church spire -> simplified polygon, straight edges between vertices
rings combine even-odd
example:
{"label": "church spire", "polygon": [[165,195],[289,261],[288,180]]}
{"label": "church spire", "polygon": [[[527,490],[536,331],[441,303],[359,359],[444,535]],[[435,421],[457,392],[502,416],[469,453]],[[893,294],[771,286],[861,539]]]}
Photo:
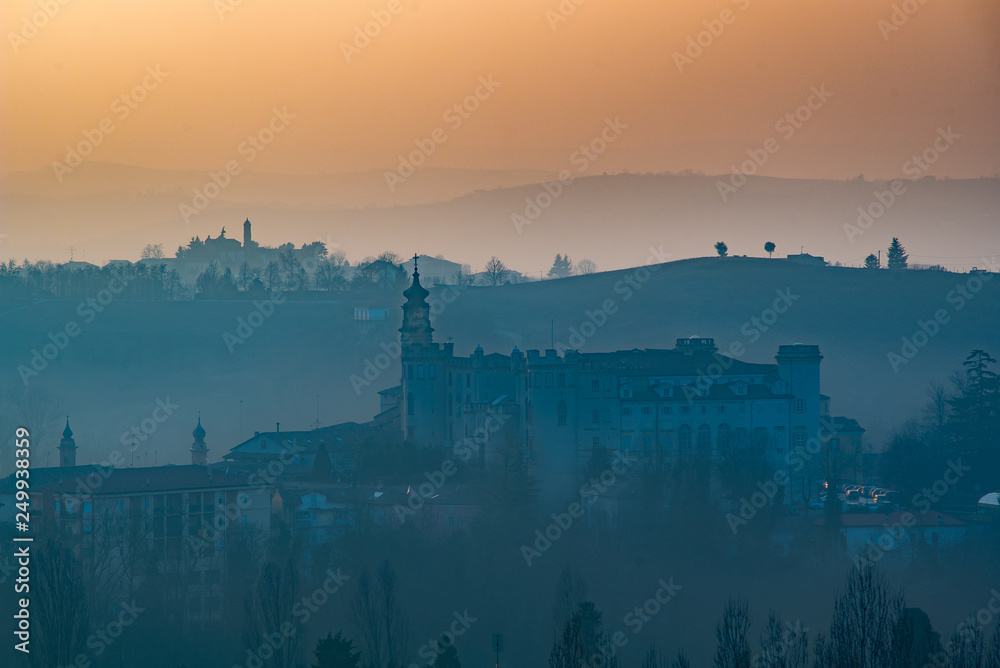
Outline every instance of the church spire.
{"label": "church spire", "polygon": [[205,442],[206,431],[202,426],[199,413],[197,425],[192,433],[194,440],[191,450],[192,462],[193,465],[204,466],[208,465],[208,448]]}
{"label": "church spire", "polygon": [[406,300],[403,306],[403,323],[400,329],[402,345],[428,345],[432,343],[432,335],[433,329],[430,323],[430,307],[426,300],[430,292],[420,284],[418,266],[418,256],[414,255],[414,262],[413,279],[410,287],[402,293]]}
{"label": "church spire", "polygon": [[60,458],[60,465],[64,467],[71,467],[76,465],[76,453],[77,447],[73,438],[73,433],[69,424],[69,419],[67,415],[66,423],[59,446]]}

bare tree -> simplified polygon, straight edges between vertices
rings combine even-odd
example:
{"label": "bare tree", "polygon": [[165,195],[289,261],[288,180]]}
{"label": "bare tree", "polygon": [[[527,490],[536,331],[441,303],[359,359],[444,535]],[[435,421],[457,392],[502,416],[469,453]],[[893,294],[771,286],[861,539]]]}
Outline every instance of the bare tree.
{"label": "bare tree", "polygon": [[891,590],[883,574],[873,564],[867,564],[852,569],[843,592],[836,600],[830,632],[830,644],[837,665],[846,668],[882,668],[892,665],[894,640],[904,607],[903,599],[900,593]]}
{"label": "bare tree", "polygon": [[923,410],[924,419],[928,425],[938,428],[943,427],[945,422],[948,418],[950,405],[949,404],[950,395],[941,382],[931,380],[927,392],[928,401]]}
{"label": "bare tree", "polygon": [[496,256],[492,256],[486,265],[484,273],[487,282],[492,286],[501,285],[507,279],[510,274],[510,270]]}
{"label": "bare tree", "polygon": [[552,610],[553,628],[556,633],[560,631],[580,605],[587,600],[587,585],[582,575],[573,566],[564,566],[561,573]]}
{"label": "bare tree", "polygon": [[395,572],[390,563],[385,560],[379,571],[378,579],[374,583],[366,568],[359,576],[358,589],[352,608],[352,617],[362,639],[360,644],[369,664],[373,666],[394,666],[401,665],[407,655],[409,644],[409,629],[397,597]]}
{"label": "bare tree", "polygon": [[162,243],[156,244],[148,244],[141,250],[141,259],[162,259],[164,256]]}
{"label": "bare tree", "polygon": [[453,279],[456,285],[460,285],[464,286],[473,285],[475,281],[475,278],[471,271],[471,266],[467,264],[463,264],[453,275]]}
{"label": "bare tree", "polygon": [[257,268],[251,267],[245,260],[240,266],[238,275],[236,280],[239,288],[244,292],[249,292],[256,283],[260,282],[261,276],[261,271]]}
{"label": "bare tree", "polygon": [[754,668],[786,668],[787,664],[786,658],[787,650],[781,620],[775,611],[769,613],[767,624],[760,638],[761,653],[754,663]]}
{"label": "bare tree", "polygon": [[948,655],[948,665],[952,668],[980,668],[983,663],[985,648],[982,627],[978,625],[966,625],[960,632],[957,628],[953,633],[947,645]]}
{"label": "bare tree", "polygon": [[265,287],[268,292],[273,292],[281,289],[281,269],[279,265],[276,261],[272,261],[267,264],[262,273],[262,281]]}
{"label": "bare tree", "polygon": [[730,598],[727,602],[722,617],[716,627],[717,647],[714,663],[715,668],[751,668],[751,652],[749,640],[749,631],[751,622],[748,601],[742,597],[735,599]]}
{"label": "bare tree", "polygon": [[584,259],[577,262],[576,269],[577,273],[581,275],[592,274],[597,271],[597,264],[589,259]]}
{"label": "bare tree", "polygon": [[35,640],[43,658],[43,666],[71,665],[82,648],[88,626],[88,613],[86,593],[79,565],[71,550],[60,545],[54,540],[49,540],[46,546],[36,553],[32,565],[32,617],[36,629]]}
{"label": "bare tree", "polygon": [[298,581],[296,570],[292,562],[288,560],[283,567],[272,561],[265,565],[255,585],[250,591],[244,603],[244,645],[246,649],[256,652],[267,641],[271,634],[278,633],[285,636],[284,643],[274,649],[274,654],[267,665],[283,668],[295,666],[299,653],[300,647],[297,634],[284,634],[283,628],[296,623],[292,612],[297,600]]}

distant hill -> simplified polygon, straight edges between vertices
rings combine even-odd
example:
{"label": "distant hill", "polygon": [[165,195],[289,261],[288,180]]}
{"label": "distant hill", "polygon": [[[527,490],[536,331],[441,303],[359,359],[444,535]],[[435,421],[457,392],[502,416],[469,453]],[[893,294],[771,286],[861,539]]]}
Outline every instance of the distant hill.
{"label": "distant hill", "polygon": [[[805,266],[778,259],[703,258],[666,263],[653,270],[635,269],[495,288],[469,288],[434,317],[436,341],[454,340],[458,353],[469,354],[478,343],[488,351],[508,353],[512,347],[545,349],[554,340],[574,347],[570,332],[612,299],[614,313],[580,346],[583,351],[673,347],[675,338],[693,335],[713,336],[722,351],[738,340],[745,346],[744,361],[771,362],[780,343],[819,343],[823,356],[821,389],[832,397],[834,413],[858,418],[876,449],[894,426],[919,413],[930,379],[945,381],[973,348],[984,348],[1000,356],[1000,275],[993,275],[959,310],[956,287],[968,285],[970,275],[933,271],[887,271]],[[200,410],[213,460],[218,459],[240,440],[240,399],[243,403],[243,437],[257,430],[308,428],[316,419],[317,397],[321,424],[370,419],[378,410],[378,391],[398,383],[398,359],[385,370],[369,367],[371,383],[355,393],[350,376],[364,377],[367,364],[398,340],[398,309],[390,322],[371,322],[365,333],[353,319],[352,297],[328,301],[285,302],[231,353],[222,337],[254,308],[244,301],[114,302],[87,324],[73,302],[48,301],[33,305],[0,303],[0,387],[9,391],[22,386],[15,368],[73,319],[83,330],[31,384],[60,398],[58,414],[71,413],[82,462],[101,461],[114,449],[122,449],[121,434],[150,416],[159,398],[181,406],[149,439],[149,458],[155,448],[159,462],[186,463],[196,416]],[[895,373],[886,357],[943,308],[949,321]],[[763,331],[751,319],[764,318],[780,292],[789,296],[791,307]],[[56,428],[35,453],[49,451],[59,439]]]}
{"label": "distant hill", "polygon": [[[510,267],[532,276],[548,270],[556,253],[567,253],[575,260],[590,258],[606,269],[643,263],[650,246],[661,247],[676,259],[711,254],[715,241],[725,240],[732,255],[764,256],[765,241],[777,243],[777,257],[804,251],[850,265],[860,265],[867,254],[886,249],[892,237],[899,236],[915,263],[938,264],[965,270],[982,263],[979,253],[1000,254],[1000,179],[905,181],[905,191],[865,228],[850,238],[844,225],[857,225],[860,207],[878,212],[876,193],[886,191],[888,183],[751,177],[738,191],[720,194],[720,183],[729,183],[729,177],[694,175],[597,175],[581,177],[552,197],[540,182],[552,176],[528,171],[492,172],[422,169],[390,194],[381,172],[310,176],[244,173],[186,224],[178,206],[191,203],[194,188],[204,186],[209,176],[200,172],[165,172],[87,163],[57,185],[50,173],[19,174],[0,179],[0,204],[5,212],[7,237],[0,246],[0,257],[67,259],[72,245],[79,260],[136,259],[144,244],[162,242],[168,254],[195,235],[217,234],[224,225],[232,232],[248,216],[254,224],[254,238],[264,244],[301,243],[319,239],[344,249],[353,260],[391,248],[405,257],[414,253],[441,254],[479,270],[494,253]],[[511,217],[516,215],[535,219],[518,230]]]}

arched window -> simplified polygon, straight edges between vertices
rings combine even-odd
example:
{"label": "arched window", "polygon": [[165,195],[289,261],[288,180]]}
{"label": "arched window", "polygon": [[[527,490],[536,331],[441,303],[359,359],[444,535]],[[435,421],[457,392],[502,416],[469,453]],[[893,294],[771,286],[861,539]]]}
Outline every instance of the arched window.
{"label": "arched window", "polygon": [[678,428],[678,445],[680,450],[685,451],[691,449],[692,439],[691,426],[684,424]]}
{"label": "arched window", "polygon": [[723,423],[717,428],[717,447],[720,451],[724,451],[730,449],[732,445],[732,434],[729,424]]}
{"label": "arched window", "polygon": [[697,440],[697,447],[699,451],[706,451],[710,450],[711,444],[711,430],[708,424],[703,424],[699,426]]}
{"label": "arched window", "polygon": [[567,405],[565,400],[559,400],[557,407],[557,424],[560,426],[565,426],[567,423]]}
{"label": "arched window", "polygon": [[409,392],[406,397],[407,409],[407,416],[414,416],[414,402],[413,393]]}

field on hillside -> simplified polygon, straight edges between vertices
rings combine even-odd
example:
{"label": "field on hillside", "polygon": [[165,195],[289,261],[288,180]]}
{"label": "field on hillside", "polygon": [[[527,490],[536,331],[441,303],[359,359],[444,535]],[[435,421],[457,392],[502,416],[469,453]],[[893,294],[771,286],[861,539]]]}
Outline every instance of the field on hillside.
{"label": "field on hillside", "polygon": [[[512,347],[545,349],[554,343],[586,351],[672,347],[677,337],[713,336],[722,351],[737,341],[745,347],[744,361],[771,363],[780,343],[816,343],[823,353],[822,390],[832,397],[833,413],[857,418],[869,431],[866,437],[877,449],[892,429],[919,412],[930,380],[946,381],[971,349],[984,348],[1000,358],[1000,275],[980,276],[931,271],[896,272],[796,265],[780,259],[704,258],[558,280],[490,288],[469,288],[433,317],[436,341],[454,340],[457,354],[469,355],[478,343],[488,351],[508,353]],[[242,343],[227,343],[226,333],[238,337],[238,318],[247,318],[255,306],[245,301],[113,302],[89,323],[76,302],[46,301],[33,304],[0,303],[0,384],[9,393],[25,387],[17,370],[72,320],[81,330],[38,375],[29,377],[28,390],[53,396],[58,419],[69,413],[79,445],[79,462],[104,461],[114,449],[127,451],[121,435],[151,415],[159,399],[179,406],[137,450],[137,463],[187,463],[192,431],[200,411],[213,460],[237,443],[242,436],[261,430],[309,428],[319,416],[320,424],[369,420],[378,410],[378,391],[398,383],[398,360],[384,371],[368,365],[368,382],[362,386],[367,362],[397,341],[398,313],[364,333],[354,320],[350,296],[337,301],[280,303]],[[35,463],[45,465],[45,454],[57,446],[61,423],[41,434]],[[942,322],[926,340],[918,332],[936,318]],[[9,405],[0,416],[4,430],[15,416]],[[907,361],[892,368],[889,352]],[[904,338],[917,344],[903,351]]]}

